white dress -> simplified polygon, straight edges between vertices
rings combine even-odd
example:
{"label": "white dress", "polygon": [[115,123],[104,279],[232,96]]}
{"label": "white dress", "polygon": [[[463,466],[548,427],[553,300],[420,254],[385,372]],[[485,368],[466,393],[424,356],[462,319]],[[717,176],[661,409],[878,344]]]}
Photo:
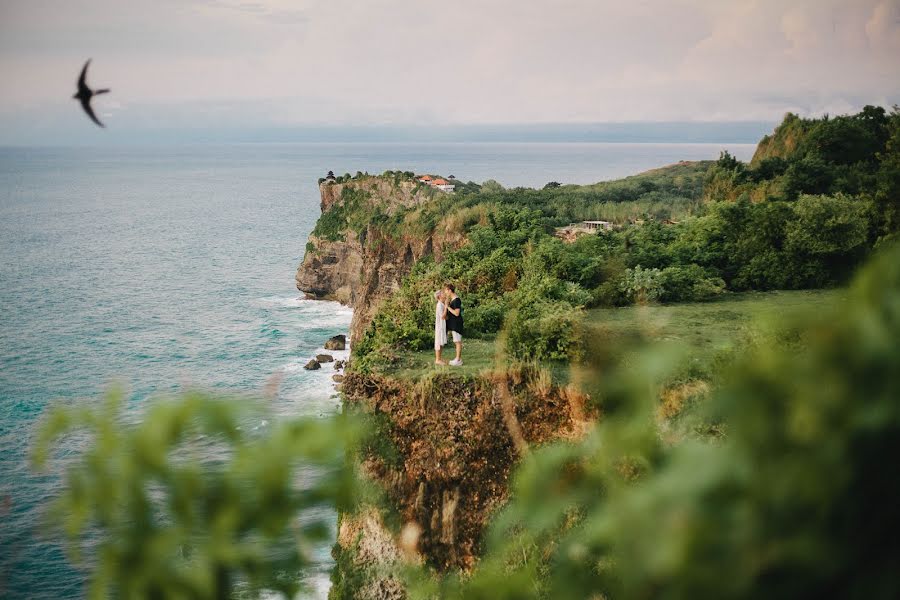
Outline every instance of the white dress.
{"label": "white dress", "polygon": [[438,301],[436,305],[435,318],[435,348],[436,350],[441,348],[448,343],[447,336],[446,321],[443,317],[445,306],[443,302]]}

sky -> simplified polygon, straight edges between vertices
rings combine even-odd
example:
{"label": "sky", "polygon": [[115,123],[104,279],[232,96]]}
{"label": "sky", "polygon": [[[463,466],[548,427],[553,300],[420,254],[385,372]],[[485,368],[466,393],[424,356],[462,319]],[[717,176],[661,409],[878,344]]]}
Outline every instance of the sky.
{"label": "sky", "polygon": [[97,114],[108,126],[106,135],[151,139],[172,134],[270,136],[278,132],[367,128],[437,128],[631,122],[778,122],[787,111],[810,115],[847,113],[868,104],[900,104],[900,0],[450,0],[249,0],[0,0],[0,144],[82,139],[102,133],[81,114],[71,97],[82,62],[91,57],[88,85],[112,88],[112,93],[95,99]]}

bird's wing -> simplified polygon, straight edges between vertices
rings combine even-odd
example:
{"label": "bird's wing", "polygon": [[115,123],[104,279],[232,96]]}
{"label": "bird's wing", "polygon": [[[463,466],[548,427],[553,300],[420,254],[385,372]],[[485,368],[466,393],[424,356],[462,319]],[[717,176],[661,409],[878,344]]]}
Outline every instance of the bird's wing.
{"label": "bird's wing", "polygon": [[91,120],[95,122],[99,127],[106,127],[98,119],[94,113],[92,108],[90,104],[90,100],[87,98],[81,99],[81,104],[83,108]]}
{"label": "bird's wing", "polygon": [[107,88],[103,89],[95,90],[93,93],[93,95],[97,95],[109,93],[110,91],[110,89]]}
{"label": "bird's wing", "polygon": [[87,86],[86,81],[86,73],[89,65],[92,59],[88,59],[84,65],[79,77],[77,84],[79,93],[86,92],[84,91],[91,92]]}

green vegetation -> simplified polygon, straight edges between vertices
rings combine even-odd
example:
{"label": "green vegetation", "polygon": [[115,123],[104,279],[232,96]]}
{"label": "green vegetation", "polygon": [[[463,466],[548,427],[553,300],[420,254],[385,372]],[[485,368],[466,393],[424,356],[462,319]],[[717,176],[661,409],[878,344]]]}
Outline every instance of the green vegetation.
{"label": "green vegetation", "polygon": [[764,332],[768,328],[776,328],[778,323],[808,313],[832,310],[843,296],[843,290],[811,290],[807,291],[751,292],[728,296],[709,303],[687,303],[671,305],[656,305],[593,309],[587,312],[586,319],[593,327],[592,336],[602,335],[609,346],[617,346],[616,340],[625,340],[636,331],[643,331],[650,342],[674,342],[682,344],[687,358],[707,368],[712,367],[715,356],[722,351],[734,351]]}
{"label": "green vegetation", "polygon": [[[533,452],[522,462],[512,487],[511,500],[495,520],[487,537],[487,552],[473,573],[464,577],[410,570],[414,598],[669,598],[790,598],[828,595],[845,598],[892,598],[900,594],[900,581],[893,566],[900,558],[898,537],[900,486],[888,458],[900,451],[900,267],[900,247],[895,246],[861,274],[842,305],[794,323],[794,327],[808,343],[803,353],[776,337],[760,340],[724,374],[724,381],[707,403],[708,417],[724,424],[725,436],[715,443],[692,439],[673,446],[664,445],[652,423],[657,395],[647,383],[676,364],[668,352],[653,351],[623,368],[605,368],[605,376],[594,380],[595,392],[603,398],[604,420],[578,443],[558,443]],[[601,341],[594,355],[605,355]]]}
{"label": "green vegetation", "polygon": [[[488,181],[477,191],[445,196],[392,219],[416,223],[427,234],[457,230],[468,242],[438,263],[425,260],[418,265],[399,292],[382,305],[364,339],[356,347],[357,367],[366,370],[397,358],[398,350],[430,349],[433,329],[432,291],[452,280],[463,298],[468,338],[493,337],[507,325],[506,352],[522,360],[557,361],[577,359],[583,352],[578,331],[585,307],[711,300],[729,292],[832,287],[845,283],[878,241],[893,236],[900,193],[900,112],[867,107],[858,115],[798,122],[792,115],[761,148],[752,168],[724,153],[716,163],[683,163],[619,181],[587,186],[545,186],[544,190],[507,189]],[[625,215],[642,218],[617,230],[581,237],[569,245],[551,235],[554,227],[579,219],[605,217],[623,221]],[[662,214],[651,209],[657,202],[668,207]]]}
{"label": "green vegetation", "polygon": [[[373,404],[408,403],[393,421],[383,415],[364,417],[368,432],[342,418],[284,423],[257,437],[241,430],[242,414],[259,408],[193,396],[152,407],[141,425],[125,426],[117,416],[118,396],[96,409],[56,409],[36,444],[36,464],[47,461],[51,442],[70,430],[87,434],[88,448],[68,466],[67,488],[54,514],[74,553],[99,534],[91,595],[215,598],[270,589],[293,593],[290,576],[303,561],[300,544],[323,535],[323,521],[296,519],[307,507],[338,506],[349,512],[363,494],[352,465],[373,454],[393,468],[415,453],[426,480],[438,451],[447,449],[440,393],[452,389],[454,469],[465,473],[469,435],[487,443],[475,466],[489,474],[492,459],[521,460],[512,480],[490,479],[496,496],[510,501],[474,515],[459,507],[471,526],[493,516],[477,561],[467,574],[414,565],[396,569],[414,598],[786,598],[823,596],[881,598],[899,597],[900,483],[889,465],[900,450],[900,255],[900,112],[867,107],[858,115],[809,121],[789,115],[748,166],[724,153],[716,163],[681,164],[617,182],[586,186],[550,185],[541,190],[505,189],[495,182],[459,184],[459,191],[386,215],[351,185],[317,225],[316,236],[337,241],[352,230],[361,236],[425,235],[466,240],[435,259],[426,257],[380,307],[364,337],[356,343],[348,382],[363,386],[364,374],[385,374]],[[502,379],[471,378],[498,363],[529,366],[547,389],[552,381],[534,363],[554,364],[603,416],[565,442],[534,443],[512,458],[513,427],[495,411],[476,422],[467,384],[489,389]],[[460,371],[432,374],[433,290],[452,280],[465,303],[467,365]],[[585,218],[611,218],[623,227],[566,243],[553,236],[554,227]],[[511,394],[512,414],[540,422],[538,394],[530,406]],[[195,458],[202,443],[224,448],[226,458],[212,465]],[[345,573],[335,593],[353,596],[353,565],[339,555]],[[299,466],[314,467],[319,475],[300,491],[293,483]],[[416,477],[396,477],[393,492],[418,489]],[[408,377],[428,396],[400,398]],[[433,539],[418,548],[449,550]],[[425,565],[457,564],[426,557]]]}
{"label": "green vegetation", "polygon": [[[509,502],[495,517],[486,538],[486,552],[470,574],[439,573],[412,564],[402,571],[412,598],[688,598],[796,598],[826,593],[840,597],[893,598],[900,594],[898,525],[899,485],[889,460],[900,451],[900,246],[892,245],[861,273],[841,304],[795,315],[791,327],[757,338],[728,368],[706,404],[706,418],[721,425],[722,434],[712,443],[700,437],[672,445],[661,439],[653,421],[658,398],[653,384],[677,369],[683,357],[669,347],[620,353],[621,339],[595,337],[590,342],[592,372],[583,385],[602,403],[604,417],[578,440],[547,445],[527,452],[513,478]],[[57,409],[50,416],[35,450],[38,465],[47,459],[50,442],[66,431],[85,430],[91,444],[68,468],[67,488],[55,513],[63,530],[77,541],[93,526],[100,536],[91,596],[223,598],[238,590],[256,597],[263,588],[294,592],[289,576],[302,557],[296,542],[322,533],[322,522],[297,521],[300,510],[318,504],[351,506],[359,494],[350,469],[340,460],[359,435],[341,418],[285,423],[255,439],[238,427],[248,406],[195,396],[154,406],[139,426],[124,426],[116,416],[119,399],[112,395],[106,405],[91,409]],[[220,464],[202,466],[194,457],[204,443],[231,450]],[[317,464],[323,473],[300,492],[294,485],[294,467]],[[596,312],[615,329],[644,308]],[[658,308],[657,313],[684,312],[672,321],[674,329],[689,333],[691,307]],[[339,592],[351,595],[353,566],[348,564]],[[787,295],[781,306],[805,304],[804,295]],[[284,536],[296,538],[293,544],[277,545]],[[798,352],[794,341],[799,335],[805,350]]]}
{"label": "green vegetation", "polygon": [[[279,591],[291,598],[298,589],[296,574],[309,560],[303,548],[328,538],[331,525],[327,509],[348,505],[358,494],[353,463],[344,459],[359,438],[359,425],[346,418],[282,420],[260,435],[251,435],[246,425],[272,417],[250,400],[223,400],[192,392],[175,401],[154,403],[138,425],[125,425],[121,419],[122,395],[113,390],[100,405],[89,407],[57,407],[51,410],[34,447],[34,464],[41,469],[54,455],[53,446],[62,439],[88,443],[79,460],[68,462],[65,492],[55,502],[50,513],[52,527],[70,540],[69,555],[77,563],[88,553],[92,575],[87,597],[232,599],[237,591],[255,597],[265,590]],[[295,483],[302,474],[306,483],[300,490]]]}
{"label": "green vegetation", "polygon": [[335,241],[344,239],[344,232],[350,230],[359,233],[365,228],[369,219],[375,216],[367,210],[366,201],[371,195],[365,190],[353,187],[344,187],[341,191],[341,201],[335,204],[332,208],[321,215],[312,232],[313,235],[326,240]]}
{"label": "green vegetation", "polygon": [[[373,372],[407,380],[418,380],[430,376],[436,371],[457,374],[461,376],[476,376],[496,368],[497,342],[494,338],[464,340],[464,364],[459,367],[439,366],[434,365],[434,350],[405,350],[397,352],[393,360],[389,361],[373,363]],[[452,345],[445,348],[445,354],[449,353],[452,359]]]}
{"label": "green vegetation", "polygon": [[[615,308],[596,308],[585,311],[582,327],[590,340],[600,340],[621,360],[632,350],[633,335],[642,334],[648,343],[655,345],[671,344],[680,347],[684,362],[677,376],[683,379],[700,378],[707,380],[717,379],[724,360],[730,358],[786,319],[809,312],[831,310],[843,296],[843,290],[810,290],[804,291],[747,292],[725,296],[710,302],[644,305]],[[373,364],[377,373],[410,380],[419,380],[435,372],[434,353],[430,349],[398,351],[394,361]],[[471,377],[497,368],[497,340],[493,338],[464,340],[464,366],[456,368],[442,367],[438,369]],[[568,381],[570,364],[550,365],[556,381]]]}

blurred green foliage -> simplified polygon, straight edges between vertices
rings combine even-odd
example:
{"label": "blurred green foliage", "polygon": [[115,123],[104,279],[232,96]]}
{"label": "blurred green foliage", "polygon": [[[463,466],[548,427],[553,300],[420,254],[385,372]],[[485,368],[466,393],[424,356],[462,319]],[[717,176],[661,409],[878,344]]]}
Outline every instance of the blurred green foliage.
{"label": "blurred green foliage", "polygon": [[791,324],[804,338],[804,351],[775,339],[761,341],[730,368],[706,406],[706,419],[724,424],[725,438],[714,442],[691,439],[672,447],[662,444],[652,423],[657,391],[645,383],[656,380],[673,364],[674,355],[651,350],[625,368],[604,361],[609,349],[593,348],[594,366],[605,374],[592,380],[604,406],[604,420],[578,443],[561,443],[538,450],[524,460],[513,483],[510,503],[499,513],[487,538],[487,553],[472,574],[443,576],[411,569],[409,577],[413,598],[803,598],[807,597],[896,598],[900,593],[900,536],[900,481],[892,464],[900,449],[900,248],[894,244],[860,274],[841,307]]}
{"label": "blurred green foliage", "polygon": [[[256,598],[264,590],[278,591],[291,598],[297,590],[297,571],[308,562],[312,543],[331,537],[329,512],[304,510],[350,504],[357,495],[355,473],[345,454],[359,439],[359,425],[345,418],[280,420],[260,434],[249,433],[245,425],[272,417],[250,400],[223,400],[192,392],[176,400],[154,402],[138,424],[126,424],[122,419],[123,395],[114,390],[97,406],[56,407],[50,411],[34,445],[33,462],[41,469],[52,459],[65,463],[65,490],[49,510],[50,524],[68,538],[70,558],[91,567],[88,597],[213,599],[233,597],[237,592]],[[53,451],[62,438],[67,441],[65,455]],[[84,448],[80,455],[69,457],[73,445]]]}

